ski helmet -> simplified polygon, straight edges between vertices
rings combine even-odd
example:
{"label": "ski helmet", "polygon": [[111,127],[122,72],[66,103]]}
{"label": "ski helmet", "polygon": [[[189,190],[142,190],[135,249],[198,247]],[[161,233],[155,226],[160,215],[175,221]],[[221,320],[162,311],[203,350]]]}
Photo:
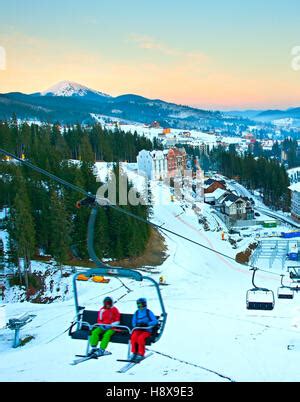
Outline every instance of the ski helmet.
{"label": "ski helmet", "polygon": [[141,305],[142,307],[146,307],[147,305],[147,299],[145,298],[139,298],[137,301],[137,305]]}
{"label": "ski helmet", "polygon": [[110,297],[106,297],[103,302],[104,305],[108,305],[112,306],[113,304],[113,299]]}

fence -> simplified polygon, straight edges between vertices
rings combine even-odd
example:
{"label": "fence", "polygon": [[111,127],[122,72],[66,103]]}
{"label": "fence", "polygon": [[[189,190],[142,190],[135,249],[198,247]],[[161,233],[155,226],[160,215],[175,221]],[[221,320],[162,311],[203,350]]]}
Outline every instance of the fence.
{"label": "fence", "polygon": [[[257,265],[261,260],[267,260],[269,264],[269,269],[272,268],[276,260],[281,263],[282,270],[284,270],[288,252],[289,252],[289,240],[276,240],[268,239],[259,241],[258,247],[252,255],[251,262],[253,265]],[[300,247],[300,242],[298,242],[298,246]]]}

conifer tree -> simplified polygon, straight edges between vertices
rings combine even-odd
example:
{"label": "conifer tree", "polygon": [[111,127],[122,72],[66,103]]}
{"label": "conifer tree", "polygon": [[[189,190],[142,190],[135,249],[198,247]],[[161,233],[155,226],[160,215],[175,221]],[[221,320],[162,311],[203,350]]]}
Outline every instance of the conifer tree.
{"label": "conifer tree", "polygon": [[63,197],[58,196],[58,193],[54,190],[52,190],[50,200],[50,210],[49,208],[50,216],[50,245],[49,249],[51,254],[55,259],[59,266],[66,262],[69,256],[71,239],[70,236],[71,230],[69,217],[66,211],[63,201]]}
{"label": "conifer tree", "polygon": [[11,216],[10,235],[12,240],[14,240],[17,251],[19,273],[22,269],[21,264],[21,258],[23,261],[24,275],[26,288],[28,289],[29,285],[29,274],[31,274],[31,260],[35,252],[35,244],[36,246],[35,237],[36,237],[33,217],[31,207],[24,180],[20,175],[17,179],[18,183],[18,189],[11,212]]}

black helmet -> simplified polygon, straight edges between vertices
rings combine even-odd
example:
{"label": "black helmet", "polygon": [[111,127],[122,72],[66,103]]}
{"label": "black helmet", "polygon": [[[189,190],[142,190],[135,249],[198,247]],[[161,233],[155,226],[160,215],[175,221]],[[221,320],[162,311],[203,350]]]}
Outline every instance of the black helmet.
{"label": "black helmet", "polygon": [[147,299],[145,298],[139,298],[137,301],[137,305],[142,305],[142,307],[146,307],[147,305]]}
{"label": "black helmet", "polygon": [[103,302],[104,305],[108,305],[112,306],[113,304],[113,299],[110,297],[106,297]]}

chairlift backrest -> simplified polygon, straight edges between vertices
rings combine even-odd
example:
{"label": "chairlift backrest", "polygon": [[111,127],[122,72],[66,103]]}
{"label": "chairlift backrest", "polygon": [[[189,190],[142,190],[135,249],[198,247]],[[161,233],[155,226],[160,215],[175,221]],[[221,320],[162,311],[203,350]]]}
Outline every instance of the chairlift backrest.
{"label": "chairlift backrest", "polygon": [[[69,331],[69,335],[76,340],[88,340],[90,335],[91,329],[93,326],[97,324],[98,312],[94,311],[84,310],[81,317],[78,327],[74,332],[73,328],[76,323],[72,325]],[[120,325],[122,328],[117,328],[111,340],[112,343],[124,344],[128,344],[130,337],[130,332],[133,330],[132,323],[133,314],[126,314],[122,313],[120,317]],[[162,317],[157,317],[159,323],[153,330],[151,337],[147,339],[146,343],[148,346],[156,342],[160,339],[163,323]]]}
{"label": "chairlift backrest", "polygon": [[[93,325],[97,323],[98,315],[98,311],[84,310],[83,312],[81,322],[82,320],[82,329],[87,329],[89,328],[83,324],[85,323],[89,323],[87,324]],[[128,327],[129,329],[133,329],[132,323],[133,315],[135,314],[121,313],[120,318],[120,325]],[[159,317],[156,318],[159,319]]]}

